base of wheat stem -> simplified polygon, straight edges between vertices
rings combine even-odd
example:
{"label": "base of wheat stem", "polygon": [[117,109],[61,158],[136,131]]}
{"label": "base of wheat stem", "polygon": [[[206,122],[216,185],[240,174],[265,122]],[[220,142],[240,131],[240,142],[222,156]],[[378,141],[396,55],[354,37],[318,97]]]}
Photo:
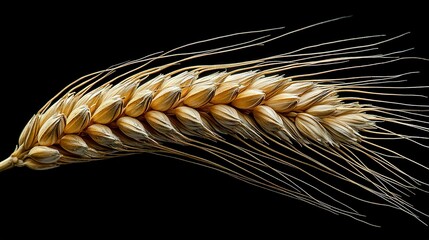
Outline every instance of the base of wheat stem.
{"label": "base of wheat stem", "polygon": [[15,165],[14,164],[15,159],[13,157],[9,157],[4,160],[0,162],[0,172],[11,168]]}

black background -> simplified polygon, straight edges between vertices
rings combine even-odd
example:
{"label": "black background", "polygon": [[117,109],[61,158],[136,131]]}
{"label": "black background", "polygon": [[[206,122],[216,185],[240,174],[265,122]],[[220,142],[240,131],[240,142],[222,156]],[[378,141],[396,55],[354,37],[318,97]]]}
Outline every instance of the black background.
{"label": "black background", "polygon": [[[226,239],[230,234],[243,237],[277,235],[277,239],[303,239],[315,235],[323,239],[346,239],[352,236],[370,237],[405,234],[415,239],[429,239],[429,229],[405,214],[393,210],[362,205],[370,214],[369,219],[383,227],[374,228],[342,216],[337,216],[300,202],[256,188],[211,170],[170,159],[143,155],[67,166],[47,171],[32,171],[21,167],[0,173],[0,221],[4,221],[1,234],[19,236],[25,233],[43,236],[115,236],[136,236],[148,237],[155,233],[157,238],[171,234],[176,237],[197,236],[203,239],[209,236],[221,236]],[[177,6],[166,3],[127,5],[115,5],[90,7],[85,5],[43,6],[12,6],[2,9],[12,15],[2,20],[2,118],[1,157],[5,158],[13,151],[20,132],[28,119],[60,89],[78,77],[123,61],[138,58],[157,51],[170,49],[190,42],[235,32],[283,26],[290,30],[335,17],[354,15],[348,19],[308,31],[314,33],[297,35],[282,41],[285,47],[302,46],[308,41],[314,43],[329,39],[383,33],[391,36],[411,31],[398,48],[416,47],[412,54],[429,58],[427,26],[428,18],[423,6],[408,1],[396,6],[391,4],[377,7],[368,2],[315,5],[304,2],[299,7],[286,2],[276,4],[265,1],[237,4],[207,1]],[[421,148],[413,148],[406,152],[424,162],[429,151]],[[418,194],[413,203],[428,211],[428,194]],[[425,81],[429,75],[427,63],[417,66],[421,73],[418,78]],[[402,145],[392,145],[398,149]]]}

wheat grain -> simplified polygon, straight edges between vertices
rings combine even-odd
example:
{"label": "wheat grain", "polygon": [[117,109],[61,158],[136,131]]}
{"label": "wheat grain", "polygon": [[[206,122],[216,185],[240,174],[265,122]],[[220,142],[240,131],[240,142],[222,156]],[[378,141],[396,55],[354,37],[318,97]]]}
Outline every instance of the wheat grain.
{"label": "wheat grain", "polygon": [[[425,169],[429,169],[395,152],[368,141],[375,134],[380,136],[397,137],[418,143],[413,136],[397,133],[378,126],[382,122],[389,122],[428,132],[424,121],[418,120],[419,112],[427,106],[406,105],[415,109],[398,109],[374,105],[383,101],[364,97],[342,97],[343,93],[373,94],[358,89],[367,85],[384,85],[405,75],[383,76],[361,76],[325,79],[320,78],[330,73],[386,64],[405,58],[391,58],[391,54],[359,55],[375,45],[393,40],[397,37],[378,42],[345,48],[335,48],[327,52],[304,53],[308,49],[316,49],[320,46],[365,39],[370,37],[362,37],[316,45],[283,54],[243,62],[190,66],[168,70],[179,63],[184,64],[188,60],[242,49],[233,45],[194,54],[182,53],[184,57],[159,66],[148,67],[157,60],[176,57],[172,51],[158,56],[127,63],[82,77],[66,88],[30,119],[19,137],[18,146],[9,158],[0,163],[0,169],[4,170],[14,166],[26,166],[32,169],[49,169],[66,164],[104,159],[144,152],[173,155],[211,167],[254,185],[300,200],[338,214],[343,214],[359,220],[362,216],[350,207],[313,186],[317,184],[360,201],[389,206],[401,210],[417,219],[424,214],[411,206],[400,197],[403,191],[417,190],[428,184],[400,170],[390,159],[400,158]],[[367,192],[384,202],[383,203],[357,196],[335,187],[335,183],[324,178],[328,176]],[[206,158],[183,152],[167,143],[192,147],[204,150],[211,156]],[[248,48],[291,34],[286,34],[243,47]],[[290,75],[289,70],[307,70],[300,75]],[[231,152],[221,149],[220,145],[233,147],[236,151]],[[289,175],[288,169],[298,170],[302,175]],[[368,161],[376,162],[380,168],[370,168]],[[362,64],[363,59],[376,63]],[[311,153],[315,153],[321,159],[317,159]],[[389,93],[379,93],[385,97]]]}

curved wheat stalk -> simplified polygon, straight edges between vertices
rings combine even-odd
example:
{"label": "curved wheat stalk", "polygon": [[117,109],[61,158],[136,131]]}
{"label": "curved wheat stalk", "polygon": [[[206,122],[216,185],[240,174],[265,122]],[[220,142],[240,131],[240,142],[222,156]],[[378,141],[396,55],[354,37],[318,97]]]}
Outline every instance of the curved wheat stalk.
{"label": "curved wheat stalk", "polygon": [[[336,214],[343,214],[363,222],[364,216],[343,201],[343,197],[400,210],[418,219],[427,215],[410,205],[403,197],[417,190],[423,190],[429,184],[398,167],[405,162],[428,171],[427,165],[408,158],[377,142],[381,139],[402,139],[427,147],[423,142],[428,137],[396,132],[383,125],[396,125],[414,130],[419,134],[428,132],[425,112],[429,105],[390,101],[389,97],[397,96],[419,98],[423,96],[402,92],[414,86],[394,86],[402,83],[405,77],[416,73],[410,72],[388,75],[365,75],[366,69],[375,69],[415,58],[398,56],[406,52],[379,53],[377,47],[404,35],[388,38],[382,35],[342,39],[301,48],[286,53],[239,62],[197,65],[189,65],[189,61],[248,49],[265,44],[299,31],[339,19],[334,19],[276,36],[258,36],[246,42],[195,52],[178,52],[187,47],[223,38],[232,38],[239,35],[274,33],[280,29],[274,29],[234,34],[186,45],[171,51],[124,63],[85,76],[73,82],[54,97],[31,118],[20,135],[17,147],[10,157],[0,163],[0,170],[24,166],[37,170],[54,168],[66,164],[99,160],[146,152],[168,156],[209,167],[256,186],[303,201]],[[192,149],[204,150],[208,156],[194,156]],[[362,75],[346,75],[356,70],[361,71]],[[161,60],[167,63],[157,65]]]}

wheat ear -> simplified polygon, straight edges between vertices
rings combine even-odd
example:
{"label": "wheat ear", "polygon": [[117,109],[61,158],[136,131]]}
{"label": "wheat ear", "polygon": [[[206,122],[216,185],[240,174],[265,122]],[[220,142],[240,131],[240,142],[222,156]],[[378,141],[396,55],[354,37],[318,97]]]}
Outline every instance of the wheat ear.
{"label": "wheat ear", "polygon": [[[187,45],[168,52],[124,63],[80,78],[62,90],[32,117],[19,136],[18,146],[11,156],[0,163],[0,170],[24,166],[34,169],[50,169],[66,164],[99,160],[140,153],[165,155],[209,167],[256,186],[303,201],[336,214],[343,214],[361,221],[364,216],[333,194],[363,202],[394,208],[420,220],[420,216],[428,216],[404,200],[403,196],[429,185],[399,168],[400,163],[406,162],[418,168],[429,170],[426,166],[377,143],[381,139],[400,139],[423,145],[424,136],[413,136],[387,129],[382,124],[403,126],[425,134],[429,131],[423,112],[427,110],[427,105],[388,101],[383,98],[394,95],[420,97],[402,92],[413,87],[400,87],[401,93],[394,85],[402,82],[404,77],[415,74],[411,72],[387,75],[365,75],[365,70],[413,59],[397,56],[404,52],[378,53],[376,48],[399,37],[386,38],[380,35],[342,39],[301,48],[290,52],[241,62],[199,65],[186,65],[191,60],[250,49],[308,28],[334,21],[330,20],[273,37],[257,37],[245,42],[198,52],[179,52],[187,47],[223,38],[232,38],[242,35],[273,33],[280,29],[275,29],[233,34]],[[206,156],[193,155],[192,148],[206,151]],[[353,70],[361,70],[361,75],[340,75]],[[357,195],[350,188],[367,194]],[[167,61],[166,64],[155,65],[157,61]]]}

